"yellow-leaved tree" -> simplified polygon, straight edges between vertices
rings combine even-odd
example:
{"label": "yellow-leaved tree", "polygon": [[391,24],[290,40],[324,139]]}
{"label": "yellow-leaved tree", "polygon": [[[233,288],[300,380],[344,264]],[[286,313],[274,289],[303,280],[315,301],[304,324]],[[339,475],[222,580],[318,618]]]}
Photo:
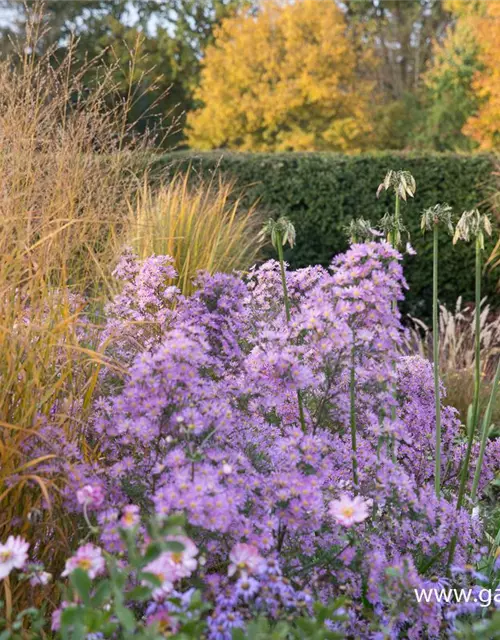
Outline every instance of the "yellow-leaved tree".
{"label": "yellow-leaved tree", "polygon": [[473,86],[480,100],[480,105],[476,114],[470,117],[463,128],[463,132],[478,142],[481,149],[485,150],[500,149],[500,2],[484,2],[482,12],[471,19],[476,39],[480,46],[480,60],[483,66],[482,70],[477,73],[473,82]]}
{"label": "yellow-leaved tree", "polygon": [[207,48],[200,84],[196,97],[201,106],[188,116],[189,144],[200,149],[222,148],[256,151],[316,150],[355,151],[368,147],[371,129],[368,103],[372,86],[357,73],[360,66],[369,64],[367,56],[350,40],[343,14],[333,0],[264,0],[257,13],[250,9],[225,20],[216,31],[214,45]]}

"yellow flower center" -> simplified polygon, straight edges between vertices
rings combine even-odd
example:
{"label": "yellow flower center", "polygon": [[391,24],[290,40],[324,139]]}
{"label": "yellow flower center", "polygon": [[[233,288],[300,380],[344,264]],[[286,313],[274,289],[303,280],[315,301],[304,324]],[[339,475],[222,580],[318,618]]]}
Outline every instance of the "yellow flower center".
{"label": "yellow flower center", "polygon": [[346,517],[350,517],[353,515],[354,511],[353,507],[347,506],[342,508],[342,515],[344,515]]}

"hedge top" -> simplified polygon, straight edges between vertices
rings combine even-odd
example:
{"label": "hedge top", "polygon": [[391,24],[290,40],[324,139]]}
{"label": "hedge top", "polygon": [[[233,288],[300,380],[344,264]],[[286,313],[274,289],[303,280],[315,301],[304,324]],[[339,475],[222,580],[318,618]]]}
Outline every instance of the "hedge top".
{"label": "hedge top", "polygon": [[[316,263],[328,265],[333,255],[346,249],[347,242],[343,229],[352,219],[362,216],[376,224],[388,210],[392,211],[394,206],[393,194],[384,192],[376,199],[377,188],[389,169],[404,169],[411,172],[417,183],[415,197],[402,205],[402,214],[419,258],[405,257],[405,273],[410,287],[405,310],[425,316],[429,312],[432,284],[432,242],[420,232],[421,211],[438,203],[446,202],[452,206],[457,218],[463,210],[479,207],[486,211],[495,186],[493,172],[495,168],[495,157],[486,154],[466,155],[451,154],[375,153],[352,156],[326,152],[318,153],[245,154],[225,152],[173,152],[160,158],[157,163],[169,172],[184,171],[190,165],[194,173],[206,178],[219,173],[230,176],[243,191],[243,200],[247,205],[258,200],[262,210],[274,217],[285,215],[291,219],[297,229],[297,246],[285,253],[292,269]],[[474,282],[474,247],[463,243],[453,246],[449,237],[443,232],[440,254],[440,299],[447,305],[454,305],[458,296],[462,295],[465,301],[473,300]],[[495,295],[496,281],[493,274],[485,274],[485,292],[492,299]],[[486,249],[492,249],[493,241]]]}

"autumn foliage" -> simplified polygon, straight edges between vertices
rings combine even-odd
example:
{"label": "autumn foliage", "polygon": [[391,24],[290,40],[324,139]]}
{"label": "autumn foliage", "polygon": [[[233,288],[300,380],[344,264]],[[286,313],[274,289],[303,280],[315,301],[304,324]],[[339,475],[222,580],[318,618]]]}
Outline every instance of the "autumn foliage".
{"label": "autumn foliage", "polygon": [[480,106],[477,112],[469,118],[463,130],[465,134],[470,136],[479,143],[480,148],[485,150],[496,149],[500,147],[500,3],[496,2],[484,3],[482,15],[476,16],[471,20],[477,41],[480,45],[480,59],[483,65],[483,69],[477,72],[473,82],[473,87],[481,102]]}
{"label": "autumn foliage", "polygon": [[215,44],[207,49],[200,85],[195,96],[201,106],[188,117],[190,144],[201,149],[227,146],[234,149],[255,151],[318,150],[356,151],[366,147],[371,129],[368,107],[371,84],[359,78],[359,67],[368,63],[366,56],[360,55],[349,38],[345,18],[341,10],[331,0],[304,0],[296,3],[266,2],[257,14],[248,10],[225,20],[215,34]]}

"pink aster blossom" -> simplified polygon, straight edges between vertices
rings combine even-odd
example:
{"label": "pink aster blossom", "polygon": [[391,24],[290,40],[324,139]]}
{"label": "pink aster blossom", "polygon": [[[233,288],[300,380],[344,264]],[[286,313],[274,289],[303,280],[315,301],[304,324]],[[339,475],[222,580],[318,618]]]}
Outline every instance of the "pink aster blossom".
{"label": "pink aster blossom", "polygon": [[140,522],[139,507],[136,505],[128,505],[123,508],[121,517],[119,521],[120,527],[124,529],[130,529],[136,526]]}
{"label": "pink aster blossom", "polygon": [[170,555],[170,560],[176,567],[177,574],[179,578],[190,576],[197,567],[197,562],[196,557],[198,554],[198,549],[194,543],[186,536],[170,536],[167,541],[172,542],[180,542],[184,547],[183,551],[176,552],[166,552]]}
{"label": "pink aster blossom", "polygon": [[161,583],[161,585],[153,590],[153,597],[158,600],[159,600],[168,595],[174,589],[174,583],[177,578],[175,567],[170,561],[169,554],[163,552],[160,556],[145,566],[143,570],[146,573],[154,575]]}
{"label": "pink aster blossom", "polygon": [[63,610],[68,607],[70,603],[66,601],[62,601],[60,607],[53,611],[51,618],[51,631],[59,631],[61,626],[61,618]]}
{"label": "pink aster blossom", "polygon": [[14,568],[19,569],[23,568],[27,560],[29,544],[27,543],[20,537],[9,536],[6,543],[0,545],[0,579],[6,578]]}
{"label": "pink aster blossom", "polygon": [[174,618],[172,618],[167,609],[163,610],[159,610],[149,615],[146,620],[146,624],[149,626],[155,626],[159,633],[165,635],[171,635],[171,633],[176,631],[178,624]]}
{"label": "pink aster blossom", "polygon": [[62,608],[57,608],[59,609],[54,610],[52,614],[51,621],[51,630],[53,631],[57,631],[60,629],[61,623]]}
{"label": "pink aster blossom", "polygon": [[168,538],[168,542],[180,542],[184,547],[183,551],[174,552],[168,551],[164,552],[156,559],[144,567],[144,572],[153,574],[162,582],[161,586],[153,591],[153,595],[156,599],[160,599],[172,591],[175,582],[180,579],[190,576],[197,567],[197,562],[196,557],[198,553],[198,549],[190,539],[184,536],[173,536]]}
{"label": "pink aster blossom", "polygon": [[31,576],[29,581],[31,586],[43,586],[47,585],[52,578],[52,574],[44,571],[38,571]]}
{"label": "pink aster blossom", "polygon": [[101,549],[90,543],[82,546],[78,549],[76,554],[67,560],[64,572],[62,574],[63,577],[67,576],[78,568],[82,569],[87,572],[90,578],[93,579],[104,572],[105,566],[105,561],[102,555]]}
{"label": "pink aster blossom", "polygon": [[99,508],[103,503],[105,499],[105,495],[103,490],[100,485],[91,485],[89,484],[79,489],[76,493],[77,500],[80,505],[88,506],[86,507],[91,508]]}
{"label": "pink aster blossom", "polygon": [[342,494],[340,499],[331,501],[328,510],[330,515],[339,523],[346,527],[350,527],[354,524],[363,522],[369,515],[369,509],[371,505],[371,500],[366,500],[359,496],[352,498],[345,494]]}
{"label": "pink aster blossom", "polygon": [[232,576],[238,571],[244,574],[259,574],[265,569],[266,563],[264,558],[259,553],[256,547],[252,545],[243,543],[239,543],[234,546],[229,556],[231,563],[228,569],[228,575]]}

